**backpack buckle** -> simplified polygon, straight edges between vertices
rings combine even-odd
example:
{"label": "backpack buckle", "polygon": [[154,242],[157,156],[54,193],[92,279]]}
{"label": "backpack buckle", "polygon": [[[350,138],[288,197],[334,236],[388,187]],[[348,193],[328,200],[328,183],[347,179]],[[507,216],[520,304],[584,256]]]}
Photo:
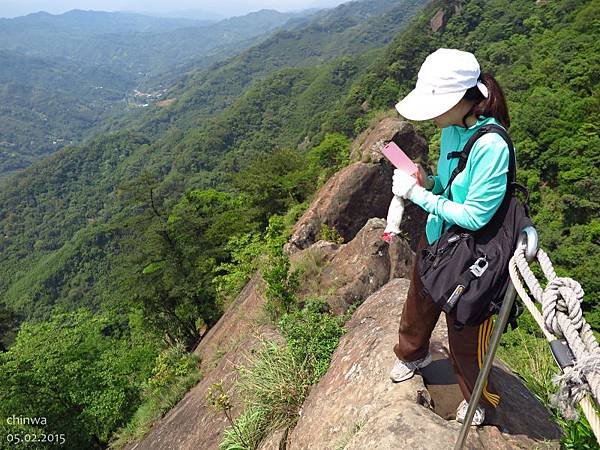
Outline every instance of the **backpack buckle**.
{"label": "backpack buckle", "polygon": [[470,267],[469,269],[474,276],[477,277],[481,277],[482,275],[486,270],[488,266],[488,262],[486,258],[484,257],[479,257]]}

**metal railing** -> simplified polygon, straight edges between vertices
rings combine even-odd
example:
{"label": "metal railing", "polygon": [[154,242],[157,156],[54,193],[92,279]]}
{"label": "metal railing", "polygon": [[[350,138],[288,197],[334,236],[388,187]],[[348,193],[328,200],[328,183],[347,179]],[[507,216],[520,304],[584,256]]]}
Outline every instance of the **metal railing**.
{"label": "metal railing", "polygon": [[[490,343],[468,404],[468,408],[466,414],[458,439],[455,445],[455,450],[462,449],[466,441],[475,412],[483,391],[484,386],[492,367],[493,362],[502,334],[506,327],[517,293],[514,284],[510,280],[490,339]],[[526,246],[526,258],[529,263],[535,258],[538,250],[538,234],[534,227],[526,227],[522,232],[517,243],[517,247]]]}

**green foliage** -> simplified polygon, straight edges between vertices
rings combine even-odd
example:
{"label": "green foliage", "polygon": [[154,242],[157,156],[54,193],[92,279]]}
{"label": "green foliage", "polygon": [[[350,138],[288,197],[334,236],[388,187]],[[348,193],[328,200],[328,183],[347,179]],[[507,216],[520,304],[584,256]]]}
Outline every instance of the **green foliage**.
{"label": "green foliage", "polygon": [[283,249],[283,245],[287,239],[284,227],[284,222],[282,216],[272,216],[269,222],[269,226],[266,236],[266,246],[265,248],[267,256],[265,263],[261,268],[261,273],[262,277],[266,283],[265,296],[266,299],[265,308],[271,319],[274,321],[283,314],[289,312],[295,307],[296,297],[296,293],[299,288],[299,281],[300,273],[296,270],[290,270],[291,266],[289,258],[285,253]]}
{"label": "green foliage", "polygon": [[198,366],[198,358],[192,355],[187,353],[183,345],[179,344],[160,353],[157,358],[152,372],[152,376],[147,380],[147,387],[148,391],[146,395],[157,395],[160,391],[173,384],[173,381],[190,373]]}
{"label": "green foliage", "polygon": [[233,186],[246,195],[248,206],[257,211],[258,217],[263,222],[271,215],[285,211],[292,205],[303,202],[306,198],[306,193],[310,191],[315,182],[314,170],[306,170],[306,161],[297,151],[276,149],[272,152],[256,156],[247,167],[233,176]]}
{"label": "green foliage", "polygon": [[208,406],[216,412],[223,411],[230,411],[233,406],[231,399],[224,389],[221,381],[212,384],[208,389],[206,393],[206,401]]}
{"label": "green foliage", "polygon": [[531,316],[526,311],[519,319],[519,327],[503,335],[501,343],[498,349],[498,356],[509,364],[512,370],[519,374],[533,394],[545,405],[550,405],[550,396],[555,390],[551,379],[558,371],[546,340]]}
{"label": "green foliage", "polygon": [[223,439],[219,445],[219,450],[255,450],[266,435],[268,426],[268,412],[258,408],[248,408],[235,420],[235,424],[230,426],[225,429]]}
{"label": "green foliage", "polygon": [[[248,233],[244,235],[233,235],[227,243],[226,249],[229,253],[232,261],[220,264],[214,271],[216,275],[213,279],[221,304],[227,305],[239,293],[256,269],[260,268],[263,276],[268,278],[274,284],[267,295],[272,295],[269,308],[273,309],[273,314],[277,315],[277,310],[284,308],[284,304],[290,302],[290,297],[297,287],[296,274],[284,278],[285,270],[289,271],[290,266],[283,253],[283,245],[287,240],[291,229],[306,206],[306,204],[297,204],[290,208],[285,216],[274,215],[270,217],[264,235],[260,233]],[[287,290],[291,290],[288,294]]]}
{"label": "green foliage", "polygon": [[263,242],[260,233],[248,233],[231,236],[224,249],[230,254],[231,262],[224,262],[218,265],[214,270],[215,277],[213,279],[217,297],[217,304],[224,310],[234,299],[239,294],[258,266],[258,261],[263,249]]}
{"label": "green foliage", "polygon": [[[295,424],[298,417],[298,412],[307,394],[310,383],[310,377],[304,361],[298,361],[295,356],[289,348],[269,341],[263,341],[255,351],[247,367],[239,367],[237,388],[243,400],[245,411],[260,411],[258,418],[264,419],[259,422],[261,429],[261,433],[252,432],[254,436],[262,438],[272,431]],[[256,426],[257,421],[248,421],[249,426]],[[250,443],[250,448],[256,448],[257,441]]]}
{"label": "green foliage", "polygon": [[130,420],[121,428],[115,431],[110,442],[110,448],[122,448],[127,444],[142,438],[160,418],[176,404],[202,377],[199,367],[199,357],[188,353],[182,344],[164,349],[156,358],[150,376],[141,385],[142,392],[136,409]]}
{"label": "green foliage", "polygon": [[17,330],[17,318],[15,314],[11,311],[5,308],[4,305],[0,304],[0,352],[6,351],[9,341],[12,341]]}
{"label": "green foliage", "polygon": [[317,238],[319,240],[324,240],[338,244],[342,244],[344,241],[335,227],[331,227],[324,223],[323,223],[319,231]]}
{"label": "green foliage", "polygon": [[327,133],[321,143],[311,149],[308,153],[307,157],[310,162],[317,165],[320,168],[331,168],[338,169],[348,164],[349,160],[349,153],[351,142],[349,138],[339,133]]}
{"label": "green foliage", "polygon": [[341,316],[336,316],[329,311],[328,304],[320,298],[309,298],[303,308],[283,315],[279,322],[279,328],[286,339],[287,345],[296,360],[305,363],[309,377],[309,383],[314,384],[324,375],[328,368],[332,355],[338,344],[339,339],[344,332],[343,323],[347,317]]}
{"label": "green foliage", "polygon": [[598,442],[587,419],[579,409],[580,419],[577,421],[567,421],[557,416],[557,421],[562,428],[565,434],[561,438],[561,448],[572,450],[593,450],[598,448]]}
{"label": "green foliage", "polygon": [[[4,386],[0,394],[0,416],[46,417],[47,426],[35,429],[36,433],[64,433],[70,448],[89,448],[96,444],[107,443],[112,433],[132,415],[139,400],[143,380],[150,372],[149,364],[156,350],[156,343],[145,336],[128,336],[125,325],[101,315],[82,310],[69,314],[57,314],[48,322],[23,324],[15,342],[6,353],[0,353],[0,373]],[[17,432],[21,430],[7,429],[8,425],[2,420],[3,432]]]}
{"label": "green foliage", "polygon": [[505,334],[498,349],[498,356],[509,364],[512,370],[518,374],[532,393],[547,407],[551,410],[556,421],[562,429],[564,433],[561,439],[561,448],[576,449],[592,449],[597,448],[597,443],[589,424],[581,411],[579,421],[565,420],[551,403],[551,395],[555,393],[557,388],[552,379],[559,371],[551,352],[549,345],[531,316],[526,312],[519,319],[519,327]]}
{"label": "green foliage", "polygon": [[182,253],[186,256],[193,255],[198,257],[201,251],[204,257],[209,256],[221,260],[227,253],[224,248],[227,244],[228,237],[234,234],[253,229],[254,224],[248,214],[239,215],[248,200],[243,196],[236,196],[212,189],[191,191],[184,194],[181,199],[172,209],[167,220],[168,229],[174,240],[180,244]]}
{"label": "green foliage", "polygon": [[319,188],[329,179],[329,177],[349,163],[350,149],[351,141],[344,135],[337,133],[326,133],[324,139],[316,146],[309,150],[306,156],[308,163],[310,177],[312,182],[315,183],[314,178],[316,178],[316,187]]}
{"label": "green foliage", "polygon": [[333,353],[344,330],[343,324],[349,315],[338,317],[329,312],[326,302],[316,297],[307,301],[301,310],[296,309],[283,315],[277,325],[286,339],[286,346],[281,346],[273,342],[263,341],[247,365],[238,369],[240,375],[237,387],[244,404],[244,411],[226,431],[224,438],[220,445],[220,449],[255,449],[264,438],[277,429],[293,426],[298,418],[298,412],[308,392],[308,387],[317,382],[327,370]]}
{"label": "green foliage", "polygon": [[[139,202],[144,207],[146,219],[138,233],[133,234],[126,244],[132,251],[128,259],[129,267],[122,273],[121,284],[130,294],[132,303],[141,305],[147,319],[158,331],[167,333],[170,343],[180,341],[190,348],[200,339],[196,323],[213,325],[220,315],[214,281],[215,271],[232,270],[230,253],[236,243],[240,243],[237,237],[252,232],[256,227],[250,214],[239,214],[245,209],[245,197],[217,191],[212,189],[191,191],[183,195],[167,214],[162,211],[167,207],[156,192],[156,185],[149,181],[140,190]],[[249,254],[238,253],[240,258],[246,258],[246,264],[230,272],[228,278],[238,283],[227,288],[234,293],[246,279],[253,264]],[[258,252],[254,249],[246,249],[247,253]]]}

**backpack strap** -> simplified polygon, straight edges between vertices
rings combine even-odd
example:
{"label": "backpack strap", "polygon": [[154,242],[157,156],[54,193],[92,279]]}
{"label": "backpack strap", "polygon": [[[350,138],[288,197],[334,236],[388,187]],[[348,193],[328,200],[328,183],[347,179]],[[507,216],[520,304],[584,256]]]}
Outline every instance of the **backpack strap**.
{"label": "backpack strap", "polygon": [[[470,152],[476,141],[482,136],[490,132],[494,132],[499,134],[504,139],[508,146],[509,150],[509,164],[507,180],[507,194],[511,187],[516,185],[516,157],[514,147],[511,139],[505,129],[495,124],[487,124],[479,128],[469,139],[461,151],[448,152],[447,159],[459,158],[458,164],[451,174],[450,178],[446,186],[442,192],[442,194],[448,190],[448,199],[452,201],[451,185],[458,174],[463,171],[466,166]],[[442,219],[442,233],[444,229],[445,221]],[[528,212],[528,205],[526,201],[526,209]],[[505,193],[505,199],[507,198]]]}
{"label": "backpack strap", "polygon": [[509,164],[507,180],[507,190],[516,180],[516,157],[513,143],[505,129],[495,124],[489,124],[481,127],[471,136],[461,151],[450,152],[447,156],[447,159],[460,158],[457,166],[453,171],[447,184],[443,191],[444,192],[448,189],[448,198],[452,201],[451,185],[458,174],[464,170],[471,150],[477,140],[482,136],[490,132],[494,132],[498,134],[504,139],[508,146],[509,150]]}

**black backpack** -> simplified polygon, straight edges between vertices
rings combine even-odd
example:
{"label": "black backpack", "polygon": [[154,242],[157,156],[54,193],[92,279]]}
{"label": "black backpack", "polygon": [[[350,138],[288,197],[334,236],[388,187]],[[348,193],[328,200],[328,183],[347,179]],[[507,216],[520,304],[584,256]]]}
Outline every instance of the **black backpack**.
{"label": "black backpack", "polygon": [[[528,190],[516,182],[516,157],[511,139],[503,128],[490,123],[479,128],[469,140],[462,151],[449,153],[448,158],[460,157],[458,165],[452,173],[446,189],[449,189],[456,176],[465,168],[470,151],[476,140],[486,133],[493,132],[498,133],[507,143],[510,151],[506,193],[500,206],[488,223],[478,230],[472,231],[454,224],[432,244],[420,251],[419,258],[420,275],[423,285],[423,293],[430,296],[441,309],[455,319],[455,327],[459,329],[466,325],[473,326],[481,323],[499,310],[509,282],[508,263],[514,252],[520,234],[524,227],[531,225],[528,208]],[[520,312],[514,306],[510,321],[512,327],[516,328],[516,317]],[[525,202],[521,203],[517,196],[518,191],[525,193]],[[448,198],[452,199],[451,189]]]}

